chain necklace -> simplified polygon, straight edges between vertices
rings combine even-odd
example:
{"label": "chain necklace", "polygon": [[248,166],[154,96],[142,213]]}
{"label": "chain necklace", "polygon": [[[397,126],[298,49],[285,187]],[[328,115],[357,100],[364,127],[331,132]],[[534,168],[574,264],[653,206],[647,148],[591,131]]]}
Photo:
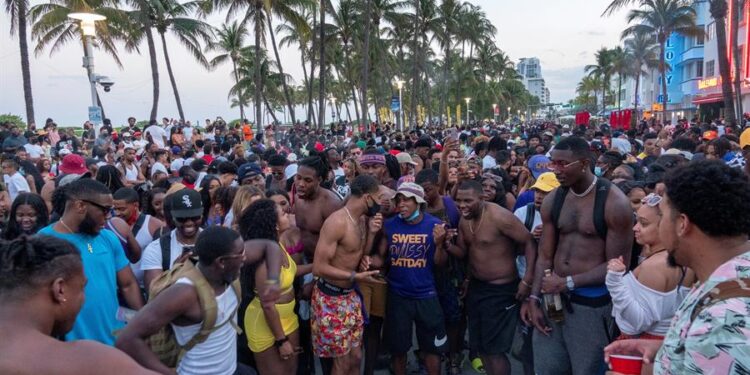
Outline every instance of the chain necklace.
{"label": "chain necklace", "polygon": [[591,184],[584,192],[579,194],[577,193],[571,188],[570,191],[573,195],[579,198],[585,197],[587,195],[593,190],[598,180],[598,176],[597,178],[596,175]]}
{"label": "chain necklace", "polygon": [[361,240],[359,241],[363,241],[365,238],[365,232],[366,231],[362,230],[361,226],[353,217],[347,207],[344,207],[344,209],[349,218],[359,231]]}
{"label": "chain necklace", "polygon": [[[61,218],[59,221],[70,233],[71,234],[76,234]],[[87,242],[87,249],[89,253],[93,253],[93,248],[90,242]]]}
{"label": "chain necklace", "polygon": [[[487,206],[483,205],[482,212],[480,218],[479,223],[476,229],[477,230],[481,227],[483,220],[486,207]],[[472,224],[470,221],[469,226],[469,228],[472,235],[474,235],[475,231],[473,227],[472,229]]]}

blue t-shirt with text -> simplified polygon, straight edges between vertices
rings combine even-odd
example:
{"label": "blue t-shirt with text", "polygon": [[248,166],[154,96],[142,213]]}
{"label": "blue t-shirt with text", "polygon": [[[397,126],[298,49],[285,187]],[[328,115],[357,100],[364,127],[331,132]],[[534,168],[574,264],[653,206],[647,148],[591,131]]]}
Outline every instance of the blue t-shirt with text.
{"label": "blue t-shirt with text", "polygon": [[435,247],[433,236],[433,229],[436,224],[442,224],[440,220],[430,214],[424,213],[422,221],[416,224],[410,224],[398,216],[385,221],[384,228],[388,252],[387,256],[389,267],[387,278],[389,289],[393,292],[403,297],[421,299],[437,296],[433,274]]}
{"label": "blue t-shirt with text", "polygon": [[72,234],[56,232],[51,225],[40,230],[39,234],[54,236],[66,240],[75,246],[81,254],[84,272],[87,282],[84,289],[85,301],[77,317],[73,328],[65,337],[66,341],[80,340],[84,339],[97,341],[107,345],[113,346],[115,341],[113,331],[122,328],[124,324],[116,319],[117,311],[119,306],[117,294],[117,272],[130,265],[124,253],[123,249],[114,233],[107,229],[102,230],[98,236],[91,236],[78,233]]}

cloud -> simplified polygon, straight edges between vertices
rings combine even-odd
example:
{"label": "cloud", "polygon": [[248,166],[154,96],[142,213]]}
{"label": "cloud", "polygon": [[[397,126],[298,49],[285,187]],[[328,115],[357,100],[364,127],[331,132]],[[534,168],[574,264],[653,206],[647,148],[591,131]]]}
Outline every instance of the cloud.
{"label": "cloud", "polygon": [[73,74],[65,75],[61,74],[57,74],[55,75],[51,75],[47,76],[47,79],[52,80],[81,80],[83,76],[84,78],[86,74]]}
{"label": "cloud", "polygon": [[551,99],[554,102],[564,102],[575,97],[575,89],[577,85],[584,73],[584,65],[579,66],[569,67],[557,69],[545,69],[543,73],[547,87],[550,91]]}

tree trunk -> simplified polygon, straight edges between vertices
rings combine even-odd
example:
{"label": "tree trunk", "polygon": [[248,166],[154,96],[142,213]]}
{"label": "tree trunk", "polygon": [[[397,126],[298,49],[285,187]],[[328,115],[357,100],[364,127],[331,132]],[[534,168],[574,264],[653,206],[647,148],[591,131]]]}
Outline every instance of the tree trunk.
{"label": "tree trunk", "polygon": [[[356,93],[356,89],[354,85],[352,85],[351,89],[353,104],[354,102],[355,115],[359,122],[361,122],[362,118],[360,117],[360,113],[359,111]],[[348,110],[348,104],[347,106],[347,112]],[[351,117],[350,120],[351,122]]]}
{"label": "tree trunk", "polygon": [[310,65],[311,65],[309,82],[308,93],[308,105],[307,120],[309,124],[314,124],[317,122],[317,118],[312,115],[313,111],[313,95],[314,85],[315,65],[316,49],[318,41],[314,34],[317,27],[317,13],[312,11],[313,17],[312,41],[310,50]]}
{"label": "tree trunk", "polygon": [[262,3],[258,3],[256,6],[255,15],[255,52],[254,73],[255,91],[254,95],[255,114],[257,133],[262,132],[262,108],[261,97],[263,89],[262,85],[261,68],[261,51],[260,47],[261,41],[261,36],[263,31],[262,26],[262,21],[263,14]]}
{"label": "tree trunk", "polygon": [[31,83],[30,72],[30,63],[28,50],[27,21],[26,13],[27,15],[26,2],[24,1],[18,1],[18,26],[19,46],[21,58],[21,65],[26,115],[26,120],[27,124],[35,123],[35,118]]}
{"label": "tree trunk", "polygon": [[237,93],[238,103],[240,110],[240,121],[242,122],[245,118],[243,100],[242,90],[239,84],[239,78],[237,70],[236,60],[232,57],[231,60],[232,60],[233,70],[235,78],[235,82],[237,87]]}
{"label": "tree trunk", "polygon": [[267,14],[268,23],[268,27],[272,43],[273,48],[277,62],[279,72],[282,78],[282,82],[284,93],[285,98],[292,121],[293,124],[296,119],[291,99],[289,92],[289,88],[287,83],[282,64],[280,59],[276,42],[275,37],[275,33],[272,26],[272,18],[270,14]]}
{"label": "tree trunk", "polygon": [[420,16],[421,8],[420,0],[415,0],[415,16],[413,42],[413,53],[414,57],[412,73],[411,101],[410,106],[410,118],[408,123],[403,125],[407,128],[406,124],[413,124],[416,128],[417,115],[416,117],[417,100],[417,96],[419,89],[419,80],[418,82],[419,75],[420,53],[421,53],[418,41],[418,35],[421,30],[420,23]]}
{"label": "tree trunk", "polygon": [[723,14],[714,17],[716,22],[716,33],[719,69],[721,78],[722,93],[724,99],[725,111],[725,118],[726,122],[731,124],[736,122],[735,112],[734,108],[732,86],[729,62],[726,52],[727,50],[726,23],[726,2],[722,0],[718,3],[724,2],[724,10]]}
{"label": "tree trunk", "polygon": [[358,123],[366,127],[368,119],[368,110],[367,97],[369,74],[370,46],[370,37],[371,17],[370,13],[371,3],[372,0],[366,0],[364,19],[365,19],[364,32],[363,63],[360,97],[361,105],[361,116]]}
{"label": "tree trunk", "polygon": [[660,49],[660,60],[659,69],[661,76],[662,102],[662,124],[666,126],[667,116],[667,111],[668,97],[667,86],[666,71],[665,52],[666,40],[669,36],[662,38],[660,37],[659,43]]}
{"label": "tree trunk", "polygon": [[621,110],[621,96],[622,78],[622,74],[618,73],[618,86],[617,99],[618,111]]}
{"label": "tree trunk", "polygon": [[153,91],[152,92],[152,106],[149,121],[150,124],[157,124],[159,92],[159,78],[157,60],[155,48],[155,44],[150,24],[146,24],[145,29],[149,53],[151,69]]}
{"label": "tree trunk", "polygon": [[[640,84],[641,74],[637,72],[636,79],[635,88],[634,109],[634,114],[637,123],[640,119],[638,112],[639,99],[640,91],[639,93],[640,88]],[[640,70],[641,66],[636,68]]]}
{"label": "tree trunk", "polygon": [[443,71],[443,86],[441,91],[440,106],[439,113],[441,113],[441,121],[445,117],[446,123],[450,122],[447,111],[447,102],[448,80],[448,71],[450,62],[449,58],[450,54],[450,40],[449,38],[444,52]]}
{"label": "tree trunk", "polygon": [[262,99],[265,105],[268,112],[271,116],[274,122],[274,123],[278,124],[279,123],[274,110],[270,105],[265,95],[262,95]]}
{"label": "tree trunk", "polygon": [[736,103],[736,118],[741,119],[743,115],[742,96],[741,88],[743,79],[741,69],[741,58],[739,49],[738,40],[740,17],[740,13],[744,11],[744,0],[729,0],[734,2],[734,11],[732,15],[732,23],[731,42],[734,70],[734,90]]}
{"label": "tree trunk", "polygon": [[184,122],[185,118],[179,94],[173,72],[168,52],[167,45],[164,33],[160,33],[161,40],[163,45],[163,52],[165,60],[168,73],[172,87],[179,115],[181,121]]}
{"label": "tree trunk", "polygon": [[325,22],[326,4],[327,0],[320,0],[320,16],[319,57],[319,91],[318,128],[321,129],[325,126],[325,83],[326,64],[325,59]]}

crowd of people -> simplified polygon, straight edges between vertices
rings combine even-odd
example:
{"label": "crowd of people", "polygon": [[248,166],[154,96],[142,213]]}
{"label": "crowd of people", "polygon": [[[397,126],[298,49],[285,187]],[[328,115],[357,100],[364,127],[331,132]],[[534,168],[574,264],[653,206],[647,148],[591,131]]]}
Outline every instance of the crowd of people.
{"label": "crowd of people", "polygon": [[675,124],[644,120],[629,130],[613,129],[604,121],[576,126],[540,121],[506,124],[484,121],[457,128],[434,124],[399,133],[391,124],[374,124],[359,131],[346,122],[312,130],[305,123],[256,129],[247,121],[229,125],[220,117],[199,126],[165,118],[142,129],[131,116],[124,127],[83,125],[83,133],[60,128],[49,118],[42,129],[0,123],[3,182],[0,188],[0,354],[0,373],[37,374],[139,373],[184,374],[367,374],[387,368],[393,373],[462,374],[466,363],[482,374],[510,374],[513,357],[527,374],[604,374],[613,355],[642,357],[645,374],[741,374],[750,371],[750,242],[750,161],[750,130],[722,124],[682,120]]}

